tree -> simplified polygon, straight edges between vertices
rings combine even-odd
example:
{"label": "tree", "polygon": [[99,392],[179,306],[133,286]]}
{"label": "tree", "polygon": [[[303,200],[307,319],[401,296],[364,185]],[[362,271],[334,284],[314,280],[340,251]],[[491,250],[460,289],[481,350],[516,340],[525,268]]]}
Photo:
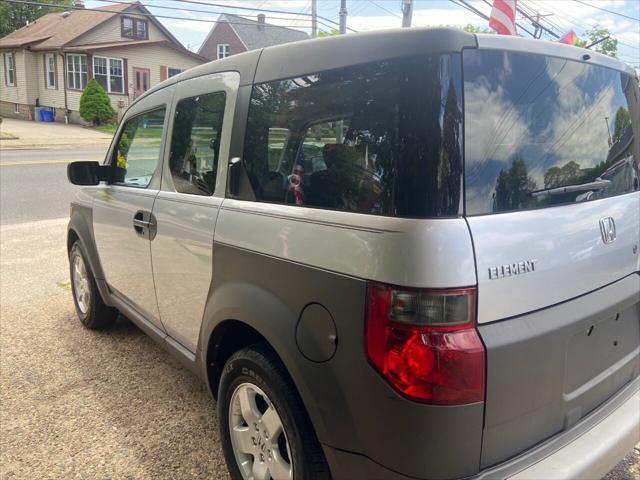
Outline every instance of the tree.
{"label": "tree", "polygon": [[16,4],[5,2],[0,2],[0,37],[3,37],[33,21],[48,13],[59,11],[64,7],[72,5],[73,0],[48,0],[45,4],[51,4],[60,5],[60,7],[55,7],[35,5]]}
{"label": "tree", "polygon": [[327,37],[331,36],[340,35],[340,31],[339,30],[334,28],[329,31],[324,31],[322,30],[318,31],[318,37],[322,38],[323,37]]}
{"label": "tree", "polygon": [[462,30],[468,33],[472,33],[476,34],[479,33],[496,34],[493,30],[476,26],[471,24],[468,24],[462,28]]}
{"label": "tree", "polygon": [[80,98],[80,113],[83,119],[92,122],[95,126],[109,121],[114,117],[115,113],[111,105],[110,100],[106,92],[100,84],[95,79],[91,79],[87,84]]}
{"label": "tree", "polygon": [[532,202],[530,193],[536,189],[536,183],[534,179],[528,175],[527,167],[524,161],[518,158],[513,161],[511,167],[507,170],[502,169],[499,173],[496,184],[495,190],[493,211],[496,212],[514,210],[527,207]]}
{"label": "tree", "polygon": [[612,141],[615,144],[627,128],[631,126],[631,121],[629,112],[625,108],[621,106],[616,112],[614,123],[614,131]]}
{"label": "tree", "polygon": [[599,43],[595,47],[595,51],[612,57],[617,58],[618,40],[610,36],[611,34],[609,29],[605,28],[598,28],[597,26],[589,30],[585,31],[584,35],[588,38],[587,46],[605,37],[609,36],[609,38]]}

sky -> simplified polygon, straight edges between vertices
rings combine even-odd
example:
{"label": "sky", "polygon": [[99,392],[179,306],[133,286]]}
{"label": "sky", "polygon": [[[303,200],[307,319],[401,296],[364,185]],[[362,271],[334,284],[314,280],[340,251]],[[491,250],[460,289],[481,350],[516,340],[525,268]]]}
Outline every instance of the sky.
{"label": "sky", "polygon": [[[189,49],[197,51],[220,13],[233,13],[255,19],[259,11],[233,8],[238,7],[275,10],[282,13],[266,12],[267,22],[310,32],[310,17],[298,14],[311,12],[311,0],[198,0],[198,5],[178,0],[141,0],[154,15],[178,17],[170,19],[158,18]],[[572,29],[580,36],[586,30],[595,26],[609,29],[615,38],[619,39],[618,58],[636,67],[640,67],[640,21],[631,18],[640,19],[640,0],[518,0],[518,5],[529,12],[537,12],[546,16],[547,26],[553,26],[554,31],[561,35]],[[357,31],[363,31],[401,27],[401,0],[347,0],[348,27]],[[413,26],[431,26],[448,25],[461,27],[468,24],[488,28],[488,21],[449,0],[414,0]],[[318,15],[336,23],[320,20],[326,24],[318,26],[321,30],[337,28],[340,0],[318,0]],[[490,14],[492,0],[466,0],[470,4],[485,14]],[[96,8],[111,4],[100,0],[86,0],[87,8]],[[519,15],[518,23],[527,30],[534,31],[530,22]],[[531,36],[519,28],[519,33],[526,37]],[[604,12],[587,4],[614,12]]]}

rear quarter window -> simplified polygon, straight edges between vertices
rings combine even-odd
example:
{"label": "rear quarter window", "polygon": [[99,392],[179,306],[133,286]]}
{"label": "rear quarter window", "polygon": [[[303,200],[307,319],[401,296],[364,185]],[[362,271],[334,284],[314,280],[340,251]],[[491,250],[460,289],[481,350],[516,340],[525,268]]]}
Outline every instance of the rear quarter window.
{"label": "rear quarter window", "polygon": [[254,85],[252,93],[244,149],[244,163],[255,197],[258,201],[389,216],[416,217],[458,216],[462,205],[462,107],[461,54],[446,54],[396,59],[315,73],[300,77]]}
{"label": "rear quarter window", "polygon": [[638,148],[636,139],[638,126],[638,90],[633,78],[618,71],[575,61],[527,53],[497,51],[465,50],[463,55],[465,110],[465,165],[466,213],[472,215],[541,208],[614,196],[638,190]]}

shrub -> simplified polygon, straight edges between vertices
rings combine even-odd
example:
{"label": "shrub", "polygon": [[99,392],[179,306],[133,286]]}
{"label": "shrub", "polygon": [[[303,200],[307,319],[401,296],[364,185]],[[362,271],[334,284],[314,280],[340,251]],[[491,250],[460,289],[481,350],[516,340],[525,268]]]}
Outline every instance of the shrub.
{"label": "shrub", "polygon": [[95,79],[91,79],[87,84],[80,98],[80,114],[82,118],[90,122],[94,125],[99,125],[108,122],[114,117],[115,113],[112,107],[108,96],[106,92],[103,88]]}

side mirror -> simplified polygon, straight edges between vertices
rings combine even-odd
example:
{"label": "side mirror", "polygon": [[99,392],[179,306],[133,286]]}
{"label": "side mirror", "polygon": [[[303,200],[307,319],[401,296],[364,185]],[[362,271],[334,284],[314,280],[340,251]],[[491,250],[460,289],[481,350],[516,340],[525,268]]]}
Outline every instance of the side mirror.
{"label": "side mirror", "polygon": [[237,195],[239,193],[240,181],[242,170],[242,163],[240,157],[234,157],[229,161],[228,168],[228,185],[229,193],[233,195]]}
{"label": "side mirror", "polygon": [[67,169],[67,175],[69,182],[75,185],[82,185],[86,186],[91,185],[98,185],[100,181],[108,180],[109,165],[101,165],[100,163],[93,161],[76,161],[68,164]]}

